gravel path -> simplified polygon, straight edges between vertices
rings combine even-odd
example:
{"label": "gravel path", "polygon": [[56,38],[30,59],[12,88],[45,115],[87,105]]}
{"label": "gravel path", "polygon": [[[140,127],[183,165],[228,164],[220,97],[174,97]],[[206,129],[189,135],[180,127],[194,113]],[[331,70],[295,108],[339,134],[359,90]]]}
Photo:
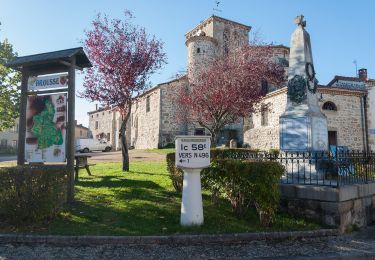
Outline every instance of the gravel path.
{"label": "gravel path", "polygon": [[225,244],[187,245],[120,245],[76,246],[63,247],[43,244],[34,245],[0,244],[0,259],[107,259],[252,259],[256,258],[285,259],[309,259],[313,258],[328,259],[375,259],[375,237],[367,237],[355,234],[333,237],[278,241],[252,241],[245,244],[233,244],[229,245]]}

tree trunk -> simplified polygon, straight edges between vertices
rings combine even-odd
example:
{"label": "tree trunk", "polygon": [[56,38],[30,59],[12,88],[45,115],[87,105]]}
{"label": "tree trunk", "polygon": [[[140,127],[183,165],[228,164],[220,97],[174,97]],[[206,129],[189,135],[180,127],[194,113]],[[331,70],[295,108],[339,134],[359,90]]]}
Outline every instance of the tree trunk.
{"label": "tree trunk", "polygon": [[211,146],[212,148],[216,148],[217,144],[217,135],[215,133],[211,133]]}
{"label": "tree trunk", "polygon": [[126,140],[126,121],[123,121],[121,127],[120,132],[121,138],[122,154],[123,162],[123,166],[122,168],[124,172],[129,171],[129,159],[128,148]]}
{"label": "tree trunk", "polygon": [[129,119],[131,112],[132,105],[132,101],[133,100],[129,99],[127,105],[127,112],[125,117],[123,117],[120,130],[121,144],[122,149],[123,167],[122,167],[124,172],[129,171],[129,157],[128,146],[126,140],[126,129],[127,123]]}

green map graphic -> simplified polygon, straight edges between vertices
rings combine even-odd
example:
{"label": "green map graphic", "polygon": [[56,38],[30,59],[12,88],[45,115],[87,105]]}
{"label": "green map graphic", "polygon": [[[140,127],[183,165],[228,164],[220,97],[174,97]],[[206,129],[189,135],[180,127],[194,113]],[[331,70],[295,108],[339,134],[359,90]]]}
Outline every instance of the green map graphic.
{"label": "green map graphic", "polygon": [[41,149],[47,148],[53,145],[59,145],[63,144],[63,139],[61,129],[57,129],[53,121],[54,116],[55,112],[55,109],[51,101],[47,100],[45,102],[45,108],[42,112],[38,114],[33,117],[34,124],[31,130],[32,134],[38,139],[38,148]]}

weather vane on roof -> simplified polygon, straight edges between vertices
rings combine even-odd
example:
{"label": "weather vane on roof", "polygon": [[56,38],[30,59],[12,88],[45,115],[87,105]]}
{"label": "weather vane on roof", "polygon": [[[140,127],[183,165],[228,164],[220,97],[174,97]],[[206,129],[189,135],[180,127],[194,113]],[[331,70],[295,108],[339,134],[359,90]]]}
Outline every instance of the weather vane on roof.
{"label": "weather vane on roof", "polygon": [[213,8],[214,13],[217,12],[222,12],[221,8],[220,10],[219,8],[219,4],[220,6],[221,1],[214,0],[216,1],[214,1],[216,6],[216,7]]}

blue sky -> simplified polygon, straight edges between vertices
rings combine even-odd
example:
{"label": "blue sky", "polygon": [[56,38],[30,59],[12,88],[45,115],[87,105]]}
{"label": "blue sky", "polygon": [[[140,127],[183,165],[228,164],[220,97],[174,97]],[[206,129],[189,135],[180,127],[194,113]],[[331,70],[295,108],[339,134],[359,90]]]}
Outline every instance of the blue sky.
{"label": "blue sky", "polygon": [[[186,60],[187,54],[185,46],[184,34],[193,28],[200,22],[214,13],[215,1],[211,0],[191,0],[187,1],[169,0],[108,0],[104,1],[96,0],[66,0],[62,1],[40,0],[0,0],[0,41],[7,37],[20,56],[81,46],[81,42],[84,36],[84,30],[90,28],[90,22],[97,12],[102,12],[116,18],[122,18],[124,8],[132,11],[135,16],[134,23],[146,28],[147,32],[161,39],[165,44],[165,51],[168,57],[168,64],[156,74],[151,77],[153,85],[169,80],[178,72],[186,70]],[[356,1],[342,0],[287,0],[281,1],[273,0],[221,0],[219,7],[222,11],[215,14],[253,27],[252,31],[258,31],[264,41],[289,46],[290,36],[295,28],[294,17],[300,14],[304,15],[307,21],[307,29],[311,36],[315,68],[320,84],[326,84],[336,75],[355,76],[355,66],[352,60],[357,60],[358,68],[364,67],[368,69],[369,77],[375,78],[375,29],[375,1],[369,0]],[[76,117],[79,123],[88,124],[87,112],[95,109],[95,104],[84,100],[77,99],[76,110]],[[82,89],[82,77],[78,72],[77,77],[77,89]]]}

